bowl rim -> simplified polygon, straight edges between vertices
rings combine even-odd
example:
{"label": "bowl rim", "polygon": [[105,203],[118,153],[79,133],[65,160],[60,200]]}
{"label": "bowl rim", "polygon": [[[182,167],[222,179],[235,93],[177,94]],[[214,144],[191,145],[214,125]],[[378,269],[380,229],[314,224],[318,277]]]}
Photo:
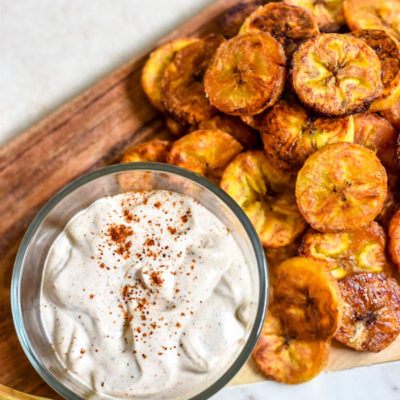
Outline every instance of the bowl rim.
{"label": "bowl rim", "polygon": [[65,197],[80,187],[99,178],[112,174],[133,171],[147,171],[174,174],[193,182],[212,192],[220,200],[235,214],[248,236],[255,255],[259,277],[259,296],[257,310],[253,326],[246,342],[239,354],[227,370],[211,385],[198,394],[193,396],[188,400],[203,400],[209,398],[225,386],[234,377],[249,358],[261,332],[265,317],[268,300],[268,283],[267,264],[262,246],[258,236],[252,224],[240,206],[225,192],[210,180],[188,170],[168,164],[152,162],[136,162],[111,165],[96,170],[77,178],[53,195],[40,209],[27,229],[19,247],[14,264],[11,285],[11,306],[14,325],[20,343],[29,361],[44,381],[54,390],[68,400],[84,400],[54,377],[47,367],[45,367],[36,353],[31,343],[24,323],[21,305],[21,296],[20,283],[24,258],[27,248],[42,222],[46,219],[49,212]]}

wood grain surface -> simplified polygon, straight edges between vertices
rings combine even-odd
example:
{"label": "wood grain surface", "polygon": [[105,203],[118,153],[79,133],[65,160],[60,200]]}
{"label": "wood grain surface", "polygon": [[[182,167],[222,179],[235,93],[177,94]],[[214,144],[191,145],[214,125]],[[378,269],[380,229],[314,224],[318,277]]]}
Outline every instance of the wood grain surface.
{"label": "wood grain surface", "polygon": [[[140,86],[141,70],[148,52],[145,52],[112,73],[71,101],[0,149],[0,361],[0,383],[28,393],[57,399],[61,398],[40,378],[28,361],[17,339],[12,320],[10,302],[10,286],[13,264],[18,245],[27,227],[40,207],[53,195],[69,182],[85,173],[117,161],[124,149],[135,142],[166,134],[162,118],[149,104]],[[199,36],[218,31],[222,15],[225,10],[238,2],[238,0],[217,0],[210,6],[157,43],[153,47],[172,39],[185,36]],[[329,369],[341,369],[381,362],[400,359],[400,339],[387,350],[378,354],[362,354],[338,346],[333,349]],[[231,384],[249,383],[264,380],[250,360]]]}

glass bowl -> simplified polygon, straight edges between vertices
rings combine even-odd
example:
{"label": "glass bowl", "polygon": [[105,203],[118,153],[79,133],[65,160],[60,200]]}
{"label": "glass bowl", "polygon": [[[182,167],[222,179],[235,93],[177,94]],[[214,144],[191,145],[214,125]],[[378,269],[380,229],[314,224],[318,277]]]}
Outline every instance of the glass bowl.
{"label": "glass bowl", "polygon": [[67,373],[50,344],[41,321],[39,304],[42,275],[46,257],[50,247],[72,216],[98,199],[108,195],[113,195],[130,190],[148,190],[153,189],[168,190],[189,195],[194,198],[218,217],[231,231],[242,250],[252,275],[253,285],[258,292],[254,296],[258,300],[251,318],[252,323],[239,354],[226,371],[207,387],[190,399],[197,400],[209,398],[231,380],[248,359],[258,338],[264,321],[268,292],[266,265],[263,249],[254,228],[242,210],[225,192],[208,180],[192,172],[170,165],[158,163],[128,163],[114,165],[95,171],[76,180],[67,186],[50,199],[38,213],[26,232],[16,257],[12,280],[11,295],[13,319],[20,342],[29,360],[40,375],[51,387],[65,398],[73,400],[104,398]]}

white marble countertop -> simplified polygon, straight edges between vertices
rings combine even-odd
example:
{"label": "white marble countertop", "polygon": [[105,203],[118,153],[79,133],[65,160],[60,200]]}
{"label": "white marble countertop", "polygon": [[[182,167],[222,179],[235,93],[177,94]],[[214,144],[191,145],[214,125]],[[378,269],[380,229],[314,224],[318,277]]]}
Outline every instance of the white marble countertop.
{"label": "white marble countertop", "polygon": [[[73,0],[0,0],[0,146],[93,83],[101,77],[130,58],[202,8],[210,4],[213,0]],[[299,400],[321,399],[326,400],[346,399],[359,400],[373,400],[400,399],[400,362],[331,373],[324,373],[310,383],[294,386],[286,386],[272,382],[223,389],[212,400],[262,400],[266,399],[283,400],[295,398]]]}

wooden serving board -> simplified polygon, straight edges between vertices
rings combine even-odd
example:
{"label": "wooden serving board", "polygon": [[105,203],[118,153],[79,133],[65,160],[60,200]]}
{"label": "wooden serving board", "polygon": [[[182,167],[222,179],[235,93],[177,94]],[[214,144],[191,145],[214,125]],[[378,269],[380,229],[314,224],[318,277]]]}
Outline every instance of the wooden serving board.
{"label": "wooden serving board", "polygon": [[[141,89],[140,80],[141,70],[148,52],[137,57],[112,73],[71,101],[0,149],[0,377],[0,383],[31,394],[59,399],[59,395],[53,392],[38,375],[28,361],[17,339],[12,320],[10,302],[10,284],[14,259],[22,236],[37,211],[50,197],[69,182],[85,173],[117,161],[124,149],[134,143],[155,137],[166,136],[167,132],[160,115],[150,105]],[[217,0],[210,6],[167,36],[153,47],[165,41],[184,36],[199,36],[218,31],[222,15],[225,10],[238,2],[238,0]],[[332,352],[328,369],[337,370],[400,359],[400,339],[386,350],[378,354],[363,354],[335,345]],[[264,380],[250,360],[231,384],[242,384]]]}

